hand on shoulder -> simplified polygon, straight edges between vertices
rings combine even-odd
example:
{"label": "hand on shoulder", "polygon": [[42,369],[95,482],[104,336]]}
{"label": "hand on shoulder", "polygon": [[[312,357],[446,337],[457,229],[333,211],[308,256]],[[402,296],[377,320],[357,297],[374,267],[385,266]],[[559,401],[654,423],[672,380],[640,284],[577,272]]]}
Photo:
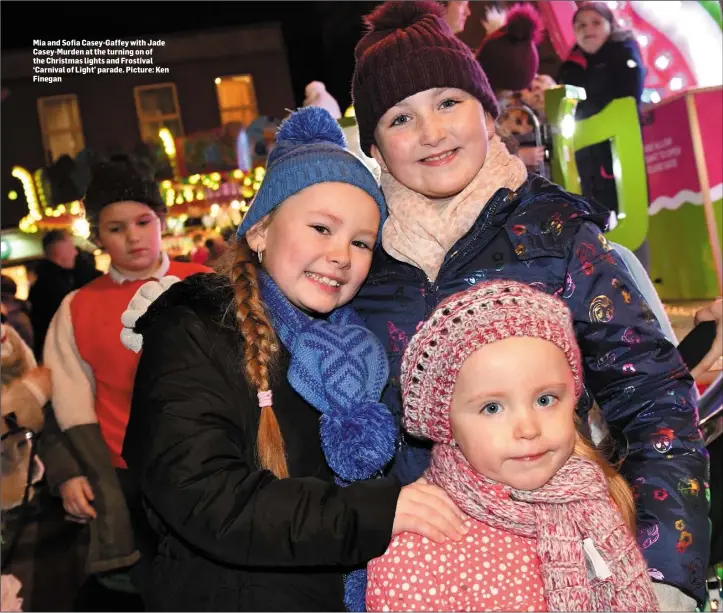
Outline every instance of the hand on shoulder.
{"label": "hand on shoulder", "polygon": [[392,533],[396,535],[405,532],[409,532],[424,536],[436,542],[442,543],[448,538],[458,541],[470,530],[465,523],[466,516],[455,504],[442,488],[429,483],[423,476],[415,482],[403,487],[400,494],[397,504]]}

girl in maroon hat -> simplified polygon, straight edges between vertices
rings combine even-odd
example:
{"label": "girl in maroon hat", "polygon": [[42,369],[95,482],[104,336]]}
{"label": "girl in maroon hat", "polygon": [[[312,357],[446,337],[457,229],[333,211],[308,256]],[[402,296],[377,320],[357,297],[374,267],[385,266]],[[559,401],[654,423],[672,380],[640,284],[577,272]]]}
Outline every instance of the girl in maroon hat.
{"label": "girl in maroon hat", "polygon": [[[710,538],[706,492],[709,461],[698,425],[694,382],[671,339],[667,337],[617,251],[604,237],[609,212],[527,171],[522,161],[509,153],[495,132],[498,106],[485,73],[469,48],[452,34],[437,3],[417,2],[386,2],[367,17],[369,30],[357,45],[352,90],[362,152],[373,156],[382,167],[381,184],[389,212],[369,276],[353,303],[369,327],[385,343],[390,361],[390,380],[382,399],[401,420],[400,365],[405,347],[419,326],[445,298],[481,281],[512,278],[564,299],[572,312],[575,333],[582,355],[584,390],[577,411],[583,428],[587,428],[590,409],[596,402],[618,452],[625,458],[620,471],[634,490],[638,517],[637,536],[664,610],[692,610],[706,599],[701,576],[707,565]],[[430,445],[408,434],[398,449],[392,470],[404,482],[414,481],[429,467]]]}

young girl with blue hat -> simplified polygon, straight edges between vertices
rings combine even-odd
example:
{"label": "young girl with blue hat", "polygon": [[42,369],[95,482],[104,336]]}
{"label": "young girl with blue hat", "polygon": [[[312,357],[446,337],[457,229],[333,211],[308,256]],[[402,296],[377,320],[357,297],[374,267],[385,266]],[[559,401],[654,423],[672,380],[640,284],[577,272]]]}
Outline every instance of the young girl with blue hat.
{"label": "young girl with blue hat", "polygon": [[[410,530],[436,540],[461,538],[465,529],[459,512],[443,491],[422,480],[402,489],[396,477],[380,477],[393,455],[398,436],[393,416],[379,400],[389,372],[384,348],[348,305],[366,277],[387,211],[380,187],[360,160],[345,149],[343,133],[327,111],[309,106],[292,114],[282,125],[267,164],[267,174],[239,230],[226,275],[202,274],[171,285],[134,324],[134,334],[142,336],[142,348],[123,456],[140,487],[149,520],[159,541],[151,579],[158,602],[148,603],[151,610],[339,610],[364,599],[363,566],[384,552],[394,534]],[[153,287],[140,291],[124,318],[131,319],[153,292]]]}

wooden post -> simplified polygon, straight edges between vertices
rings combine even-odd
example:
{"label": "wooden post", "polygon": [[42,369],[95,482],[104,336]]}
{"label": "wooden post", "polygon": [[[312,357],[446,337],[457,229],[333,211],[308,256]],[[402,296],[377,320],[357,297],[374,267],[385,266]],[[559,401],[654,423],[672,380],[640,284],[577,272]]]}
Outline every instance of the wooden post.
{"label": "wooden post", "polygon": [[716,220],[710,193],[709,177],[701,135],[698,115],[693,93],[687,93],[686,98],[686,105],[688,113],[690,131],[698,176],[703,202],[704,211],[710,246],[712,254],[718,288],[718,294],[723,296],[723,259],[721,253],[721,248],[716,227]]}

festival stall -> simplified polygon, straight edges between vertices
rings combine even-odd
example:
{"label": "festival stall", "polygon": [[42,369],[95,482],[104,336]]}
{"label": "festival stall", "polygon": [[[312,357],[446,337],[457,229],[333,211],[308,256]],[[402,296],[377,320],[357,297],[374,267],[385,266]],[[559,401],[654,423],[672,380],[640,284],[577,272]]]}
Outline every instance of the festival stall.
{"label": "festival stall", "polygon": [[248,138],[245,130],[224,127],[183,138],[173,138],[168,130],[162,130],[159,134],[174,177],[160,182],[160,192],[168,207],[167,226],[168,231],[164,237],[164,247],[172,257],[187,255],[193,248],[192,237],[199,235],[204,239],[218,234],[228,228],[237,226],[264,178],[265,169],[263,165],[266,148],[263,148],[264,156],[250,156]]}
{"label": "festival stall", "polygon": [[[272,146],[278,122],[262,116],[244,131],[239,125],[227,125],[217,129],[175,139],[167,129],[162,129],[159,133],[163,163],[169,170],[170,177],[159,181],[159,188],[168,208],[164,238],[164,247],[171,257],[186,257],[193,249],[193,238],[200,235],[203,240],[218,236],[226,229],[237,226],[264,178],[264,164],[268,149]],[[55,229],[67,229],[80,241],[90,237],[90,228],[80,199],[59,203],[53,202],[43,168],[33,172],[16,165],[11,173],[21,183],[24,197],[28,207],[28,213],[19,224],[20,234],[37,237],[36,242],[39,246],[40,234]],[[103,253],[98,249],[99,268],[102,268]],[[36,245],[36,257],[42,257]]]}

